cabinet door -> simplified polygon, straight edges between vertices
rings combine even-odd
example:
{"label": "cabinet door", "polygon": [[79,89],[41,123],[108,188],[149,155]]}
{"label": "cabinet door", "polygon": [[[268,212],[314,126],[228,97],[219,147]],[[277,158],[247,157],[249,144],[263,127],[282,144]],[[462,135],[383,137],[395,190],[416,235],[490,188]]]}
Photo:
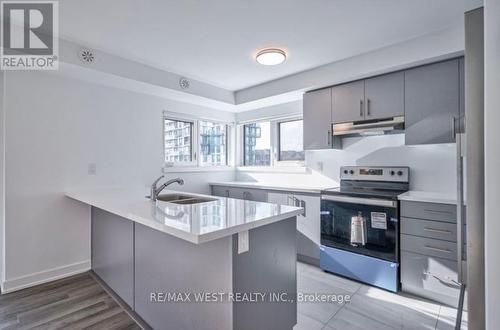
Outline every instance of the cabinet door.
{"label": "cabinet door", "polygon": [[293,194],[293,200],[295,205],[300,206],[304,208],[304,213],[297,216],[297,253],[304,256],[316,259],[319,259],[320,235],[320,195]]}
{"label": "cabinet door", "polygon": [[365,80],[365,119],[381,119],[404,115],[404,72],[398,72],[376,77]]}
{"label": "cabinet door", "polygon": [[459,115],[460,102],[459,65],[459,59],[424,66],[405,71],[405,141],[407,145],[441,143],[449,143],[455,141],[455,122]]}
{"label": "cabinet door", "polygon": [[267,202],[268,199],[266,190],[256,189],[243,189],[242,194],[242,198],[246,200],[256,201],[261,202]]}
{"label": "cabinet door", "polygon": [[269,191],[268,192],[268,197],[267,202],[280,205],[289,205],[290,203],[290,194],[281,192]]}
{"label": "cabinet door", "polygon": [[361,80],[333,87],[332,90],[332,117],[333,123],[339,123],[363,120],[365,118],[364,109],[364,81]]}
{"label": "cabinet door", "polygon": [[331,113],[332,109],[331,104],[331,88],[305,93],[303,99],[303,144],[304,150],[325,149],[331,148],[331,142],[332,138],[331,129]]}
{"label": "cabinet door", "polygon": [[230,188],[225,186],[212,186],[212,195],[216,196],[225,197],[230,197]]}

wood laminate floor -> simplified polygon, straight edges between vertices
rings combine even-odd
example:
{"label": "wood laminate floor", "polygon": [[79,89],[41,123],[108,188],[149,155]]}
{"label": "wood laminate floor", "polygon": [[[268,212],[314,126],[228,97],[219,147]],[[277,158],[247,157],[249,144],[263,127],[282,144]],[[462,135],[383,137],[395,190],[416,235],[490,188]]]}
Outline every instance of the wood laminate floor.
{"label": "wood laminate floor", "polygon": [[112,329],[141,329],[129,316],[105,291],[88,273],[84,273],[63,279],[40,285],[0,296],[0,329]]}

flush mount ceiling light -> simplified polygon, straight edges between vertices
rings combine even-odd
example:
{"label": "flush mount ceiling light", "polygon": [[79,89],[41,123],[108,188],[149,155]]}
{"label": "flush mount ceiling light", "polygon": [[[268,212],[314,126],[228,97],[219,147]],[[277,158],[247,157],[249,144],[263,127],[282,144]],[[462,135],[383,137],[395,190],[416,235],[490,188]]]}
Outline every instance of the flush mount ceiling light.
{"label": "flush mount ceiling light", "polygon": [[256,61],[260,64],[268,66],[281,64],[282,63],[286,60],[286,54],[283,50],[275,48],[271,48],[269,49],[265,49],[258,52],[256,56]]}

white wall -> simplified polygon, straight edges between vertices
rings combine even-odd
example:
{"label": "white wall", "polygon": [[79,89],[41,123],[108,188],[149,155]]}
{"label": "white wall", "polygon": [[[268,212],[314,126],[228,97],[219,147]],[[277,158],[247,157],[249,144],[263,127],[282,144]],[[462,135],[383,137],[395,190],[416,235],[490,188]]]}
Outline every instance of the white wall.
{"label": "white wall", "polygon": [[485,0],[485,263],[486,319],[487,330],[500,329],[500,314],[498,310],[500,303],[500,259],[499,255],[500,247],[500,223],[499,219],[500,209],[500,145],[500,133],[499,127],[500,119],[500,0]]}
{"label": "white wall", "polygon": [[[410,146],[404,146],[404,134],[375,136],[359,138],[348,138],[343,140],[343,148],[339,150],[319,150],[306,152],[306,166],[312,170],[304,174],[283,174],[277,175],[273,172],[266,173],[258,172],[238,171],[237,180],[244,180],[274,182],[278,180],[292,180],[297,183],[316,185],[330,184],[334,185],[338,184],[340,167],[348,165],[401,166],[407,166],[411,167],[410,180],[410,189],[454,194],[456,190],[456,148],[454,144],[445,144]],[[259,118],[262,112],[253,112],[249,112],[237,114],[237,120],[249,120]],[[272,114],[281,115],[285,112],[279,106],[265,108],[268,116]],[[290,103],[284,109],[302,109],[302,101]]]}
{"label": "white wall", "polygon": [[[226,112],[219,112],[201,107],[66,78],[58,74],[35,72],[8,72],[6,80],[6,98],[5,102],[6,120],[6,159],[5,278],[3,289],[8,290],[76,272],[89,267],[90,251],[90,221],[89,207],[64,197],[64,191],[74,186],[85,184],[114,184],[141,188],[146,192],[153,179],[160,175],[163,163],[162,138],[162,116],[164,110],[194,114],[216,119],[234,120],[234,115]],[[170,173],[166,177],[182,176],[187,184],[181,189],[199,192],[208,192],[207,180],[233,180],[235,171],[220,172]],[[88,176],[89,163],[96,163],[97,176]]]}

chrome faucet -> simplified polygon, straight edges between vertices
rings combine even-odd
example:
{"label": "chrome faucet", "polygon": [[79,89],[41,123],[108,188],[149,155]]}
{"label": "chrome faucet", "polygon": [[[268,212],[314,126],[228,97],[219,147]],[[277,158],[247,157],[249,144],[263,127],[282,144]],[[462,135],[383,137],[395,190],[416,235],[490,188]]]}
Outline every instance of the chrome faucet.
{"label": "chrome faucet", "polygon": [[178,178],[172,179],[167,181],[159,187],[157,187],[158,182],[165,177],[163,175],[156,179],[151,186],[151,189],[150,198],[152,201],[156,201],[159,194],[168,186],[174,183],[179,183],[177,184],[182,185],[184,184],[184,180],[180,178]]}

